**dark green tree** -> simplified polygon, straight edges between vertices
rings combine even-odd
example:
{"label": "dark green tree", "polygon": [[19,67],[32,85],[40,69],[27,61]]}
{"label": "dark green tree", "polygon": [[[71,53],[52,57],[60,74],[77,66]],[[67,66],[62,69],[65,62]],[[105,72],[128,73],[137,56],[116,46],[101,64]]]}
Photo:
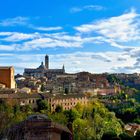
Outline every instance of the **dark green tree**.
{"label": "dark green tree", "polygon": [[37,109],[40,113],[41,110],[49,111],[49,105],[47,101],[45,100],[40,99],[38,100],[37,101]]}
{"label": "dark green tree", "polygon": [[118,136],[122,139],[120,140],[133,140],[133,137],[127,134],[127,133],[123,133]]}
{"label": "dark green tree", "polygon": [[134,140],[140,140],[140,131],[139,129],[136,133],[135,137],[134,135]]}
{"label": "dark green tree", "polygon": [[80,115],[76,109],[72,109],[64,111],[64,113],[68,119],[68,122],[72,122],[72,124],[74,120],[80,116]]}
{"label": "dark green tree", "polygon": [[112,140],[112,139],[117,137],[117,134],[114,132],[111,131],[109,132],[104,133],[101,139],[102,140]]}
{"label": "dark green tree", "polygon": [[63,111],[63,107],[59,105],[57,105],[55,109],[55,112],[59,113]]}
{"label": "dark green tree", "polygon": [[41,86],[41,89],[40,89],[43,93],[45,91],[45,87],[43,83]]}

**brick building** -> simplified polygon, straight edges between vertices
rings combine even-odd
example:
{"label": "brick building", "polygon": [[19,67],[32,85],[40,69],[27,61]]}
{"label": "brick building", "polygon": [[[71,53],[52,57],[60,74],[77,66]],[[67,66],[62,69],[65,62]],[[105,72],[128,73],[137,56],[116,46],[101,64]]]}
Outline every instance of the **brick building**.
{"label": "brick building", "polygon": [[41,115],[33,115],[29,116],[26,120],[12,127],[5,132],[5,134],[4,138],[7,138],[9,140],[43,140],[72,140],[72,134],[68,128],[59,124],[54,122],[51,120],[45,115],[39,114]]}
{"label": "brick building", "polygon": [[8,102],[10,101],[11,102],[17,103],[22,106],[29,105],[30,105],[34,108],[38,107],[37,106],[37,100],[42,99],[47,101],[50,106],[51,110],[51,111],[55,111],[56,106],[59,105],[63,107],[63,110],[67,110],[71,109],[75,107],[77,103],[79,103],[83,105],[86,105],[88,101],[88,98],[83,94],[78,94],[72,95],[74,94],[64,95],[58,95],[42,94],[32,94],[18,93],[8,94],[7,92],[4,94],[0,94],[0,99],[3,100],[4,100]]}
{"label": "brick building", "polygon": [[63,107],[63,110],[69,110],[73,108],[78,104],[76,103],[79,103],[83,105],[86,105],[88,101],[87,97],[83,94],[77,94],[73,95],[69,94],[70,95],[59,95],[55,97],[52,97],[50,101],[49,102],[51,106],[51,110],[54,111],[55,111],[56,106],[59,105]]}
{"label": "brick building", "polygon": [[14,67],[0,67],[0,83],[3,84],[8,88],[15,88],[16,86],[14,76]]}

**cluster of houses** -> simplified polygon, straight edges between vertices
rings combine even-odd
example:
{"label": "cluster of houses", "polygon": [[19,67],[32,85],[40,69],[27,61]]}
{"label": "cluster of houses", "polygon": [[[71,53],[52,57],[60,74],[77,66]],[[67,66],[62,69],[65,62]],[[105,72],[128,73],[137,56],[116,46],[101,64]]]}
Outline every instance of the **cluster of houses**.
{"label": "cluster of houses", "polygon": [[[63,65],[62,69],[49,69],[49,57],[47,54],[45,57],[45,66],[42,61],[40,66],[35,69],[26,68],[23,75],[17,74],[15,77],[14,72],[14,67],[0,67],[0,100],[4,100],[8,102],[12,102],[14,104],[18,104],[21,106],[29,105],[36,109],[37,105],[37,101],[41,99],[47,101],[50,106],[51,111],[54,112],[57,106],[59,105],[63,107],[63,110],[69,110],[75,107],[77,103],[79,103],[86,106],[91,97],[100,95],[102,96],[116,94],[120,92],[121,88],[119,84],[111,83],[108,81],[106,73],[102,74],[93,74],[86,72],[82,72],[73,74],[69,74],[65,72],[65,68]],[[113,74],[125,83],[128,84],[135,83],[133,84],[140,85],[140,75],[136,74],[126,75],[128,74]],[[32,120],[36,120],[38,126],[42,121],[46,122],[47,119],[48,123],[50,120],[43,116],[33,116],[27,120],[17,127],[11,130],[10,134],[15,133],[15,131],[18,131],[18,127],[24,132],[22,128],[22,124],[24,126],[25,122],[27,123],[30,129],[31,124]],[[49,132],[47,126],[45,131],[57,135],[54,130],[59,130],[59,140],[62,137],[66,138],[71,139],[72,134],[67,128],[63,128],[56,124],[55,128],[50,129],[54,131]],[[133,134],[139,129],[139,125],[134,125],[130,124],[125,126],[126,131],[134,130]],[[17,138],[23,136],[19,134],[20,135],[16,135],[15,139],[19,139]],[[32,134],[37,138],[35,130]],[[37,126],[33,127],[37,129]],[[52,124],[54,122],[49,122]],[[46,137],[44,134],[44,138]]]}
{"label": "cluster of houses", "polygon": [[55,108],[58,104],[62,105],[64,109],[70,109],[76,105],[79,102],[83,104],[86,104],[89,96],[103,95],[114,94],[118,93],[120,91],[120,87],[115,85],[111,85],[107,79],[106,74],[93,74],[86,72],[82,72],[74,74],[69,74],[65,72],[65,70],[64,66],[60,69],[49,69],[49,57],[47,54],[45,57],[45,64],[44,66],[43,61],[40,66],[36,69],[32,69],[28,68],[24,70],[24,74],[22,75],[18,74],[14,77],[14,68],[12,67],[0,67],[0,99],[10,100],[14,100],[20,104],[21,105],[25,105],[29,104],[33,106],[34,108],[36,105],[36,101],[41,98],[43,98],[48,101],[48,102],[51,106],[52,110],[55,110]]}

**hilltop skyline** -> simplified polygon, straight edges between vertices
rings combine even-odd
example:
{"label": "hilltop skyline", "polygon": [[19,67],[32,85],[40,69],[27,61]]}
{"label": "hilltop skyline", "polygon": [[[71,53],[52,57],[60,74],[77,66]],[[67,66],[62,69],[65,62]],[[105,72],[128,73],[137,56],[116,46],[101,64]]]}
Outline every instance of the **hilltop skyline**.
{"label": "hilltop skyline", "polygon": [[88,71],[93,73],[112,72],[116,72],[131,73],[140,71],[140,4],[138,0],[133,1],[129,0],[124,0],[123,2],[119,0],[116,2],[113,0],[82,0],[72,1],[56,0],[52,1],[46,0],[35,1],[31,0],[17,1],[19,0],[6,0],[1,2],[0,9],[0,64],[1,66],[12,65],[16,68],[16,73],[22,73],[24,68],[30,67],[34,68],[38,67],[46,54],[50,55],[50,68],[60,68],[64,64],[67,72],[73,72]]}

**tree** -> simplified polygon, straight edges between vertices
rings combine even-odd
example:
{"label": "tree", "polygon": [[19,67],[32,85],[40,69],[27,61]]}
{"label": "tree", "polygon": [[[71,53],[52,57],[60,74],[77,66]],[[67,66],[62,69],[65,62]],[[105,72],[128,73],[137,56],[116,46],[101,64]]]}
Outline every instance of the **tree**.
{"label": "tree", "polygon": [[111,131],[109,132],[104,133],[101,139],[102,140],[112,140],[112,139],[117,137],[117,134],[114,132]]}
{"label": "tree", "polygon": [[63,112],[57,113],[53,113],[55,112],[51,113],[46,114],[49,115],[50,118],[55,122],[65,125],[67,125],[68,120],[67,119]]}
{"label": "tree", "polygon": [[136,135],[134,137],[135,140],[140,140],[140,131],[139,129],[136,133]]}
{"label": "tree", "polygon": [[59,113],[63,111],[63,107],[59,105],[57,105],[55,109],[55,112]]}
{"label": "tree", "polygon": [[37,101],[37,108],[39,112],[42,110],[49,111],[49,105],[47,101],[45,100],[40,99],[38,100]]}
{"label": "tree", "polygon": [[13,108],[14,114],[18,113],[19,111],[20,113],[20,106],[18,105],[14,105]]}
{"label": "tree", "polygon": [[33,110],[31,106],[30,105],[26,105],[21,107],[21,111],[24,113],[31,113]]}
{"label": "tree", "polygon": [[43,84],[42,83],[40,91],[41,90],[43,93],[45,90],[45,85]]}
{"label": "tree", "polygon": [[67,88],[65,88],[65,94],[68,94],[69,93],[69,89]]}
{"label": "tree", "polygon": [[122,139],[120,140],[132,140],[134,138],[126,133],[123,133],[118,136]]}
{"label": "tree", "polygon": [[74,139],[77,140],[94,140],[96,135],[96,134],[93,127],[91,127],[91,122],[89,120],[85,119],[76,118],[78,119],[74,120],[73,124],[74,134]]}
{"label": "tree", "polygon": [[64,113],[68,119],[68,122],[72,122],[73,124],[73,122],[76,118],[80,117],[80,115],[76,109],[72,109],[64,111]]}

